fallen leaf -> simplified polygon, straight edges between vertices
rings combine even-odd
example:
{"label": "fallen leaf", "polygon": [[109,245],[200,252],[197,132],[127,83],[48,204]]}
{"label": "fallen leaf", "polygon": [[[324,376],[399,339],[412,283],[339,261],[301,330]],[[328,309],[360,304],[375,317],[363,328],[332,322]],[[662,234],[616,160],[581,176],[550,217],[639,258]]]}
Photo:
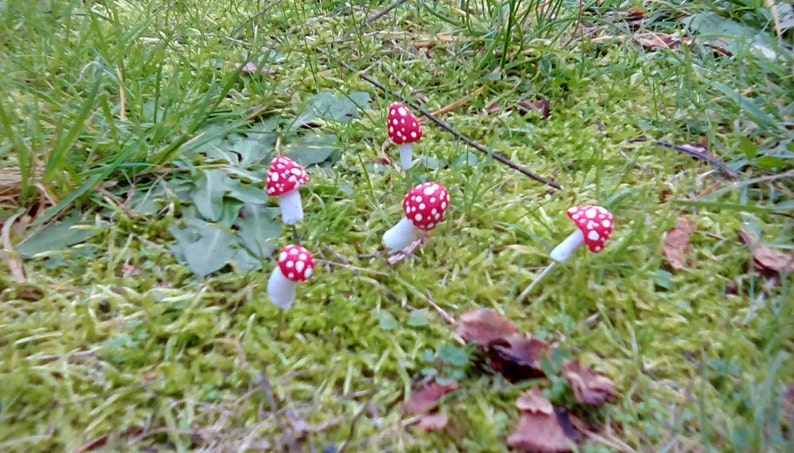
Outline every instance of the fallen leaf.
{"label": "fallen leaf", "polygon": [[663,33],[649,32],[644,32],[642,33],[638,33],[632,36],[647,50],[651,50],[659,48],[667,49],[678,47],[682,44],[691,45],[691,38],[687,37],[682,37],[679,35],[675,35]]}
{"label": "fallen leaf", "polygon": [[549,414],[553,413],[554,409],[551,403],[542,393],[539,389],[535,387],[524,393],[516,402],[518,409],[522,411],[528,411],[534,413],[540,413]]}
{"label": "fallen leaf", "polygon": [[415,427],[426,432],[443,430],[447,425],[449,421],[449,414],[438,412],[436,413],[428,414],[421,416]]}
{"label": "fallen leaf", "polygon": [[[549,401],[542,394],[538,388],[533,388],[525,393],[517,402],[517,407],[522,410],[517,427],[507,440],[507,444],[511,448],[529,452],[551,453],[572,451],[577,442],[577,433],[574,429],[565,430],[560,420],[568,414],[564,411],[557,412]],[[570,424],[566,419],[567,424],[570,428]]]}
{"label": "fallen leaf", "polygon": [[269,69],[262,67],[261,69],[255,62],[249,62],[244,65],[238,63],[234,66],[243,74],[250,75],[260,74],[258,75],[269,75],[273,73]]}
{"label": "fallen leaf", "polygon": [[794,272],[794,254],[784,252],[770,248],[762,243],[750,233],[745,230],[740,230],[739,233],[741,240],[750,247],[755,264],[759,271],[770,273],[779,273],[783,272],[788,273]]}
{"label": "fallen leaf", "polygon": [[491,367],[512,382],[546,376],[541,367],[543,358],[551,354],[553,348],[547,342],[533,337],[521,338],[514,337],[505,343],[495,343],[486,351],[491,359]]}
{"label": "fallen leaf", "polygon": [[433,380],[427,387],[417,392],[413,393],[409,401],[402,404],[402,413],[407,414],[418,415],[426,412],[433,407],[446,395],[458,389],[459,384],[453,381],[450,385],[442,385]]}
{"label": "fallen leaf", "polygon": [[509,341],[510,338],[518,336],[520,333],[518,328],[502,317],[496,311],[489,309],[481,309],[462,314],[456,326],[456,334],[469,343],[474,343],[479,345],[485,347],[498,340]]}
{"label": "fallen leaf", "polygon": [[667,231],[665,238],[663,252],[673,269],[682,270],[687,268],[687,258],[690,253],[690,237],[696,231],[697,222],[681,218],[676,221],[676,227]]}
{"label": "fallen leaf", "polygon": [[569,382],[573,390],[575,398],[579,403],[600,406],[615,399],[616,395],[615,385],[611,380],[582,365],[578,360],[574,360],[563,366],[563,373]]}
{"label": "fallen leaf", "polygon": [[548,119],[550,115],[550,109],[551,105],[549,100],[545,99],[533,102],[523,101],[518,101],[517,103],[519,110],[522,114],[538,114],[542,120]]}

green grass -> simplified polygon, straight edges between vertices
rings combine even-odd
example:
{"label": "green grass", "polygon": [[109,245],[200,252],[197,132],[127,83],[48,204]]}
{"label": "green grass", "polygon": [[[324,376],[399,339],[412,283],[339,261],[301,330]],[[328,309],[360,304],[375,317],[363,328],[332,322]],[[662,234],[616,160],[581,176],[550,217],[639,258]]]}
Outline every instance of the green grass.
{"label": "green grass", "polygon": [[[789,274],[766,278],[753,273],[753,258],[736,233],[744,227],[770,246],[791,251],[794,184],[791,177],[794,101],[792,30],[780,37],[779,60],[769,59],[736,38],[733,57],[720,56],[704,44],[705,30],[684,48],[646,49],[628,37],[640,32],[682,33],[681,17],[712,11],[777,40],[766,2],[598,2],[553,1],[545,11],[535,1],[409,2],[364,27],[365,20],[390,5],[388,1],[360,7],[338,2],[228,2],[2,2],[0,6],[0,220],[19,219],[6,235],[14,247],[36,230],[76,213],[93,237],[70,248],[56,247],[24,262],[26,281],[16,282],[9,271],[18,256],[12,249],[0,254],[0,451],[73,451],[98,439],[106,451],[160,449],[224,451],[316,449],[348,442],[346,451],[501,451],[519,416],[513,403],[523,389],[471,367],[457,392],[441,404],[452,420],[444,433],[422,433],[402,426],[399,407],[424,367],[423,353],[459,344],[451,329],[431,310],[428,325],[410,325],[411,312],[435,303],[454,316],[483,307],[496,309],[524,330],[578,352],[583,361],[615,381],[622,397],[600,413],[611,444],[588,443],[584,450],[669,451],[789,451],[794,439],[782,398],[794,372],[794,288]],[[273,264],[266,258],[254,272],[238,262],[201,279],[173,256],[173,228],[200,217],[187,194],[208,170],[232,167],[206,153],[229,135],[255,132],[278,135],[279,151],[293,151],[320,135],[335,151],[310,171],[313,182],[303,191],[307,220],[298,228],[302,243],[320,258],[346,266],[320,265],[292,309],[282,315],[267,299],[264,288]],[[460,132],[566,187],[557,193],[467,148],[444,130],[428,126],[417,153],[439,159],[437,168],[416,167],[408,177],[378,163],[387,107],[392,99],[317,50],[322,49],[432,112],[484,87],[483,92],[442,118]],[[382,233],[399,220],[402,195],[417,182],[433,179],[449,187],[454,209],[417,255],[394,267],[370,255],[380,250]],[[608,248],[598,256],[580,252],[541,283],[525,302],[514,298],[548,262],[548,251],[572,230],[564,209],[587,203],[603,204],[615,213],[617,229]],[[315,94],[328,92],[340,99],[357,91],[370,93],[369,107],[350,122],[320,121],[315,128],[293,128]],[[662,256],[663,236],[679,216],[697,220],[689,269],[673,271]],[[655,139],[684,145],[706,139],[713,154],[742,173],[738,180],[727,179],[702,162],[651,144]],[[524,117],[515,110],[516,101],[551,100],[551,118]],[[645,8],[645,20],[636,31],[623,15],[628,7]],[[244,76],[235,67],[250,61],[269,69],[267,76]],[[293,241],[290,228],[272,243],[280,247]],[[384,331],[382,321],[393,317],[399,326]],[[268,388],[280,408],[273,416]],[[156,203],[141,203],[148,192]]]}

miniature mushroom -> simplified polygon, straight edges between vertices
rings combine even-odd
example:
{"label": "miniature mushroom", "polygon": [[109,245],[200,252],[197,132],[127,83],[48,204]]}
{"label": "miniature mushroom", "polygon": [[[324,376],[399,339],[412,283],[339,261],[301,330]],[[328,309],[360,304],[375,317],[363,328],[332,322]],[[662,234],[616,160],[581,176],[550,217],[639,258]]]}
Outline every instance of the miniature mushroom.
{"label": "miniature mushroom", "polygon": [[549,256],[554,262],[547,266],[535,280],[517,297],[521,301],[558,263],[566,262],[581,245],[586,245],[591,252],[598,253],[603,250],[613,231],[613,215],[602,206],[589,206],[574,207],[567,209],[567,216],[577,225],[577,230],[572,233],[562,242],[553,249]]}
{"label": "miniature mushroom", "polygon": [[278,307],[283,309],[287,309],[291,307],[295,299],[296,289],[296,283],[306,281],[312,276],[315,265],[314,259],[311,253],[306,249],[299,245],[289,245],[279,253],[277,265],[269,279],[267,289],[268,295],[273,303]]}
{"label": "miniature mushroom", "polygon": [[390,140],[394,143],[399,146],[399,150],[401,166],[405,170],[409,170],[412,165],[412,144],[418,142],[422,137],[422,130],[421,125],[415,116],[407,107],[399,103],[392,103],[389,109],[388,120],[388,132]]}
{"label": "miniature mushroom", "polygon": [[299,187],[309,182],[309,176],[304,168],[288,157],[282,156],[277,156],[272,161],[268,172],[266,190],[269,196],[278,196],[283,222],[285,225],[293,225],[301,222],[304,217],[301,198],[299,191]]}
{"label": "miniature mushroom", "polygon": [[391,250],[402,250],[415,240],[420,231],[429,231],[435,228],[444,218],[449,205],[449,193],[443,185],[433,182],[426,182],[415,187],[404,197],[403,206],[405,216],[399,223],[387,231],[383,237],[384,244]]}

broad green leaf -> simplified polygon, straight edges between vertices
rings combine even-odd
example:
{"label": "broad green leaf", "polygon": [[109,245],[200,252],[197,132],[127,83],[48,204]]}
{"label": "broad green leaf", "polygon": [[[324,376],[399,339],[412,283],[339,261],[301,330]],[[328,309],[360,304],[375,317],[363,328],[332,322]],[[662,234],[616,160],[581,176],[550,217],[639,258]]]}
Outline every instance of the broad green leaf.
{"label": "broad green leaf", "polygon": [[245,204],[242,209],[242,216],[237,220],[236,224],[239,229],[238,234],[243,244],[250,252],[254,256],[261,259],[265,259],[271,256],[277,247],[269,240],[280,237],[282,230],[282,226],[274,221],[274,214],[272,210],[262,205]]}
{"label": "broad green leaf", "polygon": [[206,220],[215,221],[219,219],[223,213],[223,198],[227,188],[225,183],[226,171],[217,169],[203,171],[190,196],[194,204],[201,214]]}
{"label": "broad green leaf", "polygon": [[234,249],[234,253],[230,261],[234,263],[241,272],[245,273],[249,273],[256,270],[261,269],[262,265],[261,261],[253,256],[246,250],[242,248]]}
{"label": "broad green leaf", "polygon": [[198,241],[180,245],[185,261],[193,273],[200,276],[206,276],[224,267],[236,252],[232,247],[236,241],[234,236],[226,230],[198,219],[193,219],[188,222],[188,228],[193,228],[200,237]]}
{"label": "broad green leaf", "polygon": [[348,123],[357,117],[358,110],[369,110],[369,105],[370,95],[365,92],[354,92],[347,96],[341,95],[338,97],[328,92],[322,92],[313,96],[306,102],[306,106],[293,124],[293,128],[298,128],[315,123],[319,119],[327,121],[333,121],[341,123]]}
{"label": "broad green leaf", "polygon": [[253,185],[242,183],[240,180],[228,178],[226,182],[229,191],[228,196],[246,203],[259,204],[263,204],[267,203],[269,197],[266,191]]}
{"label": "broad green leaf", "polygon": [[418,310],[415,310],[410,313],[407,321],[407,325],[414,327],[426,327],[429,323],[429,315],[427,309],[422,309]]}
{"label": "broad green leaf", "polygon": [[239,216],[240,209],[244,203],[235,199],[226,197],[228,198],[224,198],[223,205],[222,214],[216,223],[223,228],[231,228]]}
{"label": "broad green leaf", "polygon": [[75,212],[57,223],[48,226],[33,233],[16,246],[16,250],[25,258],[31,258],[37,254],[57,250],[62,250],[79,243],[83,242],[97,234],[94,230],[79,228],[78,222],[80,221],[79,213]]}
{"label": "broad green leaf", "polygon": [[301,165],[305,167],[322,163],[330,159],[336,149],[337,139],[336,135],[309,135],[303,137],[290,146],[289,157]]}
{"label": "broad green leaf", "polygon": [[239,166],[245,168],[253,164],[262,162],[268,158],[273,152],[276,141],[276,135],[267,135],[264,137],[272,138],[272,142],[268,146],[259,140],[252,140],[250,139],[242,140],[234,145],[232,150],[240,156]]}
{"label": "broad green leaf", "polygon": [[777,44],[772,36],[762,30],[720,16],[712,12],[704,12],[688,17],[682,22],[693,31],[701,35],[706,39],[713,38],[720,38],[727,43],[727,49],[733,54],[742,54],[744,50],[749,50],[755,55],[771,60],[778,58],[780,52],[789,52],[781,46]]}
{"label": "broad green leaf", "polygon": [[399,326],[398,322],[391,313],[383,310],[379,310],[377,315],[379,322],[379,326],[381,330],[386,331],[396,330]]}

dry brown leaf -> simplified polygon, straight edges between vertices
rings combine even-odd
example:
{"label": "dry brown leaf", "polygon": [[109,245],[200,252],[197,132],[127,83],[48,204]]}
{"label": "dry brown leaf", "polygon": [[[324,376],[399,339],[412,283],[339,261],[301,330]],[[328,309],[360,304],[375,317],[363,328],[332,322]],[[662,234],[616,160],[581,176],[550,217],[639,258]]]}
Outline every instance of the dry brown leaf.
{"label": "dry brown leaf", "polygon": [[446,395],[458,389],[459,385],[456,381],[448,385],[443,385],[433,380],[427,387],[413,394],[408,402],[403,403],[402,410],[403,414],[416,415],[423,414],[433,407]]}
{"label": "dry brown leaf", "polygon": [[690,252],[689,248],[691,235],[695,232],[697,223],[695,221],[679,218],[676,222],[676,227],[667,232],[665,238],[663,252],[673,269],[682,270],[687,268],[687,259]]}
{"label": "dry brown leaf", "polygon": [[749,232],[743,229],[738,232],[743,242],[749,246],[756,266],[760,271],[770,273],[779,273],[783,272],[788,273],[794,272],[794,254],[773,249],[763,244]]}
{"label": "dry brown leaf", "polygon": [[571,452],[581,436],[571,427],[564,410],[559,414],[537,388],[533,388],[525,393],[517,402],[517,406],[522,410],[517,427],[507,440],[509,448],[530,452],[548,453]]}
{"label": "dry brown leaf", "polygon": [[428,414],[421,416],[416,425],[417,428],[426,432],[443,430],[447,425],[449,421],[449,415],[445,413],[437,412],[436,413]]}
{"label": "dry brown leaf", "polygon": [[542,119],[548,119],[550,115],[550,111],[551,105],[549,100],[544,99],[537,101],[533,102],[525,101],[518,101],[517,103],[519,112],[523,114],[534,114],[538,115]]}
{"label": "dry brown leaf", "polygon": [[691,44],[691,38],[687,37],[682,38],[682,36],[663,33],[649,32],[644,32],[642,33],[638,33],[633,36],[646,50],[652,50],[658,48],[673,48],[678,47],[683,43],[687,45]]}
{"label": "dry brown leaf", "polygon": [[609,379],[584,366],[578,360],[574,360],[563,366],[563,373],[569,382],[573,390],[575,398],[579,403],[600,406],[615,399],[616,395],[615,384]]}
{"label": "dry brown leaf", "polygon": [[536,386],[526,392],[515,402],[519,410],[536,413],[553,414],[554,409],[551,403],[541,392]]}
{"label": "dry brown leaf", "polygon": [[491,359],[491,367],[511,382],[515,382],[526,379],[542,377],[545,375],[542,369],[542,361],[544,357],[550,355],[552,351],[551,345],[544,341],[533,337],[520,338],[514,336],[505,343],[495,343],[486,351]]}
{"label": "dry brown leaf", "polygon": [[509,341],[511,338],[519,335],[519,329],[511,323],[499,315],[496,311],[489,309],[480,309],[480,310],[468,312],[461,315],[456,328],[456,334],[469,343],[474,343],[484,347],[488,346],[496,341]]}

